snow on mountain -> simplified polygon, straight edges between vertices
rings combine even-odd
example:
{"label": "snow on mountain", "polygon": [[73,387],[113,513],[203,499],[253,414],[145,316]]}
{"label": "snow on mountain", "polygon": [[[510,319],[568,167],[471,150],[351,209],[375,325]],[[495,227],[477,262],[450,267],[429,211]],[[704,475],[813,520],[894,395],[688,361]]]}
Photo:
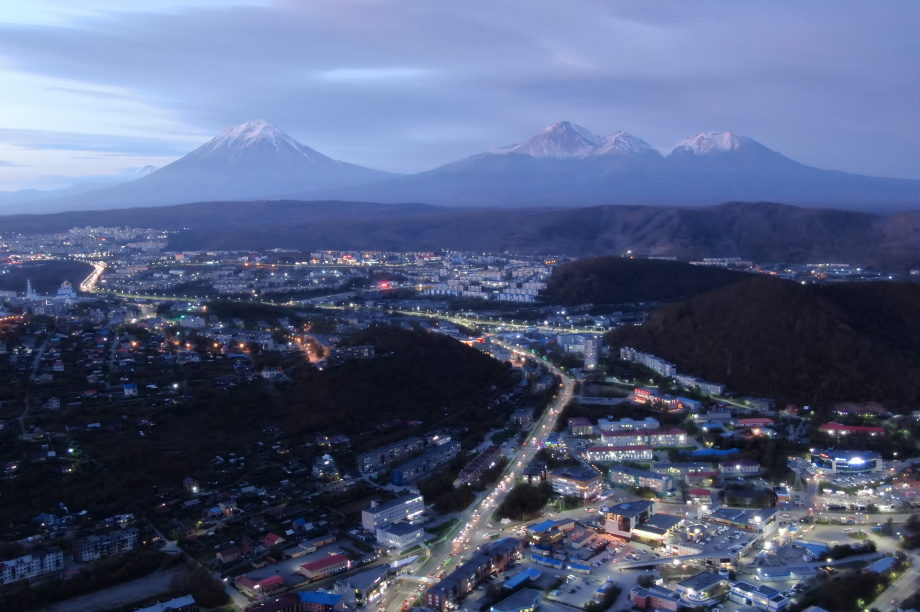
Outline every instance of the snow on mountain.
{"label": "snow on mountain", "polygon": [[148,172],[126,183],[90,192],[72,199],[49,201],[48,207],[58,206],[62,209],[78,207],[95,209],[225,200],[230,201],[278,198],[306,198],[320,190],[344,188],[389,178],[390,174],[335,160],[299,143],[295,139],[263,120],[256,120],[229,128],[197,149],[160,169]]}
{"label": "snow on mountain", "polygon": [[592,152],[592,155],[623,154],[658,154],[657,150],[644,141],[638,138],[624,132],[618,131],[605,139],[596,146]]}
{"label": "snow on mountain", "polygon": [[509,153],[515,153],[527,155],[537,158],[583,158],[589,156],[602,138],[592,134],[586,129],[568,121],[560,121],[546,128],[535,136],[522,143],[501,148],[491,151],[498,154]]}
{"label": "snow on mountain", "polygon": [[731,132],[706,132],[695,134],[673,146],[672,152],[689,153],[696,155],[714,155],[754,148],[766,148],[750,138],[737,135]]}
{"label": "snow on mountain", "polygon": [[605,138],[594,134],[588,130],[569,121],[560,121],[549,126],[533,137],[522,143],[492,150],[492,154],[502,154],[515,153],[527,155],[536,158],[549,158],[564,159],[571,158],[582,159],[593,156],[612,154],[640,154],[655,153],[654,149],[644,141],[621,131],[615,133]]}

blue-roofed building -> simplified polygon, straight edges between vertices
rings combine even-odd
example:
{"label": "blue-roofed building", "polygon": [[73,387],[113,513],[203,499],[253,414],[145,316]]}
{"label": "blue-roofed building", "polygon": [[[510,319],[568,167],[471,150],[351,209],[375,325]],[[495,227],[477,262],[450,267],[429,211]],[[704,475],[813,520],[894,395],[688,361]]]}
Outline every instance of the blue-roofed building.
{"label": "blue-roofed building", "polygon": [[539,523],[535,524],[528,528],[528,531],[535,533],[543,533],[551,529],[556,527],[557,523],[553,520],[546,520]]}
{"label": "blue-roofed building", "polygon": [[155,604],[151,606],[139,609],[135,612],[199,612],[200,608],[196,603],[194,599],[190,594],[186,596],[175,598],[168,601]]}
{"label": "blue-roofed building", "polygon": [[863,572],[875,572],[879,574],[884,574],[892,570],[896,563],[896,559],[893,557],[885,557],[864,568]]}
{"label": "blue-roofed building", "polygon": [[540,571],[534,568],[526,568],[506,582],[502,587],[509,589],[513,589],[526,582],[530,582],[538,579],[542,574]]}
{"label": "blue-roofed building", "polygon": [[326,591],[305,591],[297,593],[301,603],[301,609],[307,612],[328,612],[333,611],[340,612],[345,609],[344,596]]}
{"label": "blue-roofed building", "polygon": [[756,586],[743,581],[739,581],[731,585],[729,595],[729,599],[733,602],[744,605],[753,606],[765,612],[778,612],[786,608],[789,603],[789,599],[783,595],[775,588],[765,585]]}

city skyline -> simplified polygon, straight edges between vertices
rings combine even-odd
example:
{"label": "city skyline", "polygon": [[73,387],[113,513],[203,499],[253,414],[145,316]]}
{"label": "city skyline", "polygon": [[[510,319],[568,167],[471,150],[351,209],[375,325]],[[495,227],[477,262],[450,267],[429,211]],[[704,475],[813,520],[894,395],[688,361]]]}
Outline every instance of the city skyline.
{"label": "city skyline", "polygon": [[879,176],[920,178],[916,165],[920,126],[912,110],[920,85],[911,75],[920,49],[910,28],[918,8],[903,2],[882,8],[826,2],[804,7],[783,3],[758,8],[713,2],[695,6],[585,3],[575,6],[552,3],[429,7],[400,2],[296,3],[277,1],[133,3],[131,10],[105,0],[97,0],[77,9],[52,1],[0,8],[0,80],[10,94],[0,104],[0,190],[60,188],[90,177],[121,174],[149,164],[160,167],[184,155],[229,126],[261,117],[331,157],[381,170],[413,173],[526,138],[555,121],[570,120],[604,135],[623,129],[664,150],[695,132],[729,130],[754,139],[806,165]]}

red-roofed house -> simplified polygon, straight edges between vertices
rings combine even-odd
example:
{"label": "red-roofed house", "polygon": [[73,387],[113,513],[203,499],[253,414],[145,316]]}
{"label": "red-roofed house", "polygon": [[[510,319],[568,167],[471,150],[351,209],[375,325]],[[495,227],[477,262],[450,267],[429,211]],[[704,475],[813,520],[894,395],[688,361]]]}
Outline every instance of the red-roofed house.
{"label": "red-roofed house", "polygon": [[855,435],[871,437],[872,436],[885,436],[885,430],[883,427],[871,426],[857,426],[845,425],[833,422],[820,426],[819,431],[825,434],[837,436],[844,435]]}
{"label": "red-roofed house", "polygon": [[234,583],[239,591],[250,598],[255,598],[260,594],[270,594],[284,587],[284,578],[279,575],[272,576],[256,581],[244,575],[235,579]]}
{"label": "red-roofed house", "polygon": [[701,488],[690,488],[689,491],[689,495],[692,502],[695,503],[707,504],[711,502],[711,492],[709,489]]}
{"label": "red-roofed house", "polygon": [[350,564],[348,559],[344,554],[338,553],[318,560],[302,564],[297,571],[308,579],[318,578],[348,568]]}
{"label": "red-roofed house", "polygon": [[773,426],[774,422],[771,418],[750,418],[738,419],[737,422],[739,427],[756,427]]}
{"label": "red-roofed house", "polygon": [[271,548],[271,547],[283,544],[286,541],[283,537],[273,533],[269,533],[264,537],[263,542],[265,546]]}

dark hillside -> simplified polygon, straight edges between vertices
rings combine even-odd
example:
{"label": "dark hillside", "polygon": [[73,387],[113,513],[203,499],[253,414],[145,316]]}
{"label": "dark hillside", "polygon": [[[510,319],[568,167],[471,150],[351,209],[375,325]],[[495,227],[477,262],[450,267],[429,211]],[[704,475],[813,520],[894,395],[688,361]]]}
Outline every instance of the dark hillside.
{"label": "dark hillside", "polygon": [[306,371],[296,377],[290,398],[293,417],[300,427],[320,431],[354,434],[372,429],[375,425],[395,420],[422,420],[426,428],[437,426],[468,426],[476,430],[495,417],[497,426],[504,422],[485,408],[490,398],[497,394],[492,388],[502,389],[512,382],[511,373],[506,367],[483,353],[444,335],[379,326],[362,331],[347,339],[350,345],[373,344],[378,357],[370,360],[354,360],[337,367]]}
{"label": "dark hillside", "polygon": [[915,305],[920,299],[920,285],[891,283],[866,283],[831,286],[799,285],[767,277],[754,277],[687,301],[659,307],[645,324],[616,330],[606,338],[613,347],[632,346],[661,356],[677,364],[680,371],[728,384],[734,391],[765,395],[800,404],[822,404],[839,401],[878,401],[896,409],[920,401],[920,328]]}
{"label": "dark hillside", "polygon": [[749,278],[748,274],[718,268],[702,267],[674,261],[641,259],[632,259],[624,257],[596,257],[567,263],[556,268],[547,283],[547,288],[542,294],[543,298],[553,304],[567,305],[586,304],[610,304],[683,300]]}

